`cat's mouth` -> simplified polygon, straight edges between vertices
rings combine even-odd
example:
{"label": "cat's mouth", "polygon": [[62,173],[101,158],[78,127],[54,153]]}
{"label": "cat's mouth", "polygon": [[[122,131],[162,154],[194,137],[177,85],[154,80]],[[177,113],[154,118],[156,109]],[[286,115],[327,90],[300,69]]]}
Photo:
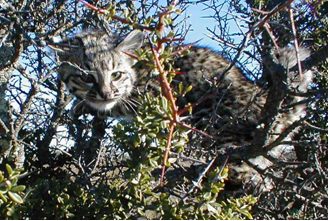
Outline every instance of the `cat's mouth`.
{"label": "cat's mouth", "polygon": [[89,96],[87,96],[84,98],[90,102],[97,103],[103,103],[115,102],[121,97],[119,96],[113,96],[105,98],[100,96],[93,97]]}
{"label": "cat's mouth", "polygon": [[117,98],[102,99],[89,99],[91,98],[86,99],[87,102],[99,104],[102,103],[106,103],[117,102],[118,98],[116,97]]}
{"label": "cat's mouth", "polygon": [[110,98],[108,99],[87,99],[91,102],[99,103],[103,103],[106,102],[104,103],[113,102],[117,100],[117,98]]}
{"label": "cat's mouth", "polygon": [[108,100],[100,99],[85,99],[86,104],[92,108],[99,111],[106,111],[104,112],[111,110],[117,103],[118,99],[117,98],[114,98],[110,99],[106,99]]}

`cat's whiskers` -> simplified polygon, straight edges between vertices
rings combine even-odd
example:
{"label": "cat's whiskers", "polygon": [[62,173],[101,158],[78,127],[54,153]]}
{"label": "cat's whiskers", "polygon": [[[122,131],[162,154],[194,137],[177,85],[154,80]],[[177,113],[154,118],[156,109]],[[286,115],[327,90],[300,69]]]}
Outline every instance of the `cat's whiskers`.
{"label": "cat's whiskers", "polygon": [[134,103],[134,107],[135,106],[141,105],[141,103],[135,99],[133,98],[129,98],[129,102]]}
{"label": "cat's whiskers", "polygon": [[128,99],[126,98],[121,98],[120,100],[121,104],[123,104],[127,110],[132,110],[136,115],[137,113],[135,109],[137,106],[137,105]]}

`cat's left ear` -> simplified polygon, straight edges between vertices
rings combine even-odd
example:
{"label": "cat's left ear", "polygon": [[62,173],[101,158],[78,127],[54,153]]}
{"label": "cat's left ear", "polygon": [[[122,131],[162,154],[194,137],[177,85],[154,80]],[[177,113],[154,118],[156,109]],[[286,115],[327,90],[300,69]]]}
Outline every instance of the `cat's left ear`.
{"label": "cat's left ear", "polygon": [[143,32],[138,30],[135,30],[128,34],[128,36],[115,48],[121,51],[131,51],[135,50],[139,48],[143,45],[144,40],[144,36],[145,37]]}

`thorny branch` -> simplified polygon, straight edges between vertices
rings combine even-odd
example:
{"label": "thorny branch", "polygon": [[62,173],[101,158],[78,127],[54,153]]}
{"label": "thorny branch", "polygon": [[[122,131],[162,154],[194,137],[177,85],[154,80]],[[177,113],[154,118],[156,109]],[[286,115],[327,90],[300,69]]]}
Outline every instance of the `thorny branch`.
{"label": "thorny branch", "polygon": [[[163,159],[162,174],[161,173],[160,183],[161,187],[164,183],[163,183],[165,172],[166,166],[170,150],[171,142],[173,133],[177,124],[188,129],[192,129],[192,130],[200,133],[209,137],[211,137],[204,132],[200,131],[185,124],[180,122],[179,115],[185,112],[180,111],[176,105],[176,99],[173,94],[171,89],[170,84],[167,79],[168,74],[163,68],[163,64],[161,64],[160,57],[161,52],[164,46],[164,42],[171,41],[174,39],[169,39],[165,37],[158,40],[157,47],[155,48],[151,48],[154,58],[155,64],[160,76],[159,80],[163,95],[164,95],[169,102],[171,107],[172,113],[169,126],[169,132],[167,140],[167,147],[166,147]],[[165,27],[163,19],[166,15],[172,13],[168,10],[166,10],[159,14],[160,18],[157,27],[157,32],[163,33]],[[174,7],[176,3],[175,1],[170,5]],[[180,41],[182,39],[177,39]]]}
{"label": "thorny branch", "polygon": [[[207,99],[209,95],[201,99],[195,104],[191,104],[179,110],[176,105],[176,99],[173,95],[170,85],[167,79],[167,72],[163,69],[163,65],[161,62],[160,55],[166,42],[176,40],[174,39],[168,39],[166,36],[158,39],[156,48],[151,48],[153,54],[155,65],[159,72],[160,76],[159,80],[163,95],[170,102],[172,116],[171,117],[169,127],[169,132],[167,140],[167,147],[166,147],[163,159],[163,165],[160,184],[163,185],[163,182],[166,164],[170,150],[170,144],[175,127],[178,125],[197,132],[205,136],[213,138],[206,133],[198,130],[180,121],[179,116],[200,103],[205,99]],[[270,11],[266,12],[256,9],[253,10],[260,13],[264,16],[257,21],[246,33],[238,49],[238,52],[232,60],[232,61],[218,79],[218,83],[223,79],[230,69],[234,66],[240,55],[247,47],[250,40],[255,37],[255,31],[263,27],[264,27],[270,36],[276,48],[279,48],[273,33],[268,22],[273,15],[289,7],[293,0],[289,0],[280,4],[279,4]],[[156,27],[146,27],[138,25],[138,28],[151,31],[156,31],[159,33],[163,33],[165,25],[164,20],[165,17],[172,12],[168,10],[165,10],[157,15],[159,18]],[[107,10],[101,9],[83,0],[78,0],[89,8],[102,14],[108,15],[109,13]],[[262,150],[262,155],[282,140],[282,136],[286,136],[287,132],[278,137],[273,143],[269,144]],[[111,19],[118,21],[122,23],[132,25],[132,22],[112,14]],[[175,6],[178,2],[173,1],[170,6]],[[291,20],[293,28],[294,27],[293,20]],[[177,39],[180,41],[183,39]]]}
{"label": "thorny branch", "polygon": [[[151,31],[155,31],[159,33],[161,37],[158,39],[156,47],[151,47],[156,68],[159,72],[159,82],[164,96],[169,102],[171,109],[171,117],[169,125],[169,131],[167,139],[167,145],[164,152],[163,161],[162,171],[160,180],[160,184],[163,185],[165,171],[168,159],[173,134],[177,125],[191,130],[199,133],[205,136],[212,137],[204,132],[190,126],[180,121],[180,115],[187,111],[192,107],[188,106],[181,110],[180,111],[176,105],[176,99],[173,93],[169,82],[167,78],[168,73],[164,69],[161,60],[160,56],[163,49],[165,43],[175,41],[182,41],[182,38],[169,38],[163,35],[164,30],[166,26],[164,19],[168,16],[174,12],[168,8],[173,8],[177,5],[178,1],[172,1],[168,6],[168,7],[158,14],[158,23],[153,27],[146,27],[138,25],[137,27],[142,29]],[[97,8],[97,7],[83,0],[78,0],[91,9],[105,15],[109,13],[107,10]],[[110,15],[112,20],[116,20],[122,23],[131,25],[132,23],[126,19],[121,18],[115,15]],[[186,50],[188,47],[183,48]]]}
{"label": "thorny branch", "polygon": [[[81,13],[81,8],[77,7],[76,3],[80,2],[90,9],[85,10],[93,16],[92,10],[109,17],[109,19],[137,28],[153,32],[161,30],[152,51],[156,69],[163,74],[159,81],[164,96],[170,105],[171,110],[169,119],[165,119],[168,126],[166,137],[166,146],[163,154],[160,184],[164,184],[164,176],[169,155],[173,154],[186,161],[193,161],[193,167],[200,164],[204,166],[210,161],[209,165],[213,164],[212,158],[205,160],[204,156],[208,157],[216,151],[208,149],[214,146],[218,137],[214,136],[211,145],[203,147],[198,146],[198,142],[194,138],[195,146],[190,146],[184,154],[189,154],[184,158],[180,154],[170,153],[176,129],[183,127],[207,137],[209,135],[204,132],[184,123],[182,115],[208,99],[212,99],[213,95],[209,93],[194,103],[181,108],[175,106],[176,98],[167,79],[168,74],[185,74],[173,71],[167,73],[164,69],[164,64],[161,54],[163,47],[166,43],[175,41],[179,42],[183,41],[184,37],[176,38],[169,38],[163,35],[165,17],[170,15],[169,10],[165,10],[156,15],[157,22],[149,26],[140,25],[137,21],[118,16],[109,11],[88,3],[98,1],[74,1],[72,5],[66,1],[56,1],[54,6],[50,3],[44,3],[52,10],[44,10],[32,1],[21,1],[13,3],[8,3],[0,0],[2,9],[0,13],[1,25],[7,26],[5,32],[0,39],[0,48],[8,43],[13,44],[16,49],[7,64],[11,67],[17,67],[9,62],[17,62],[23,49],[23,54],[31,57],[23,57],[24,64],[34,70],[28,71],[18,70],[18,75],[12,77],[13,82],[7,84],[11,87],[8,91],[12,103],[16,104],[18,108],[8,110],[9,123],[0,118],[0,134],[6,133],[6,138],[12,142],[14,148],[18,145],[24,145],[28,154],[33,154],[33,158],[41,158],[46,155],[38,156],[34,153],[42,148],[49,148],[54,157],[58,157],[58,154],[65,159],[65,166],[74,164],[77,177],[86,176],[102,177],[100,179],[113,179],[106,172],[118,173],[113,169],[123,171],[129,166],[117,163],[118,150],[113,150],[115,156],[107,160],[114,165],[99,172],[99,168],[103,166],[102,151],[104,147],[108,148],[112,144],[93,144],[94,147],[100,148],[97,157],[89,162],[85,162],[84,153],[94,141],[86,142],[90,137],[94,137],[98,133],[87,134],[95,125],[88,124],[88,120],[82,119],[79,126],[76,121],[71,119],[63,109],[66,103],[64,97],[63,85],[57,87],[53,78],[49,80],[42,77],[46,70],[53,67],[47,67],[40,63],[37,68],[33,65],[37,62],[32,55],[34,50],[26,49],[26,45],[40,46],[42,49],[54,36],[61,35],[61,37],[75,33],[76,29],[88,28],[90,24],[95,25],[90,17],[78,15],[77,10]],[[306,126],[306,130],[313,129],[323,134],[328,131],[323,124],[315,125],[312,119],[303,118],[291,125],[282,132],[273,135],[274,139],[270,143],[257,147],[258,152],[253,152],[252,148],[237,147],[219,155],[218,159],[222,157],[218,162],[223,162],[223,156],[230,155],[230,160],[241,159],[248,161],[249,157],[262,155],[274,163],[274,166],[264,171],[257,170],[264,174],[273,170],[286,173],[281,167],[292,169],[294,173],[298,173],[298,179],[303,179],[303,185],[319,185],[312,179],[320,179],[320,183],[325,181],[327,176],[321,153],[325,153],[326,149],[319,141],[310,160],[287,161],[276,159],[266,155],[267,151],[278,145],[301,146],[300,149],[311,148],[305,144],[314,143],[313,139],[286,141],[286,137],[294,130],[302,125]],[[284,2],[268,12],[257,8],[253,11],[260,14],[253,26],[249,26],[245,34],[239,25],[240,36],[247,37],[240,45],[227,41],[225,37],[214,37],[223,45],[228,46],[239,52],[249,55],[250,60],[256,60],[260,65],[264,61],[258,57],[257,51],[249,51],[248,46],[253,45],[261,53],[261,42],[257,42],[259,34],[267,32],[273,44],[277,49],[281,39],[277,39],[275,35],[274,23],[270,22],[269,18],[276,13],[288,7],[294,1],[280,1]],[[308,206],[312,205],[319,209],[326,209],[325,205],[315,197],[302,194],[303,188],[299,186],[297,193],[291,192],[297,199],[307,202]],[[298,45],[296,30],[299,20],[294,20],[292,8],[288,10],[293,31],[296,54],[298,58]],[[303,93],[288,91],[287,96],[292,97],[297,96],[304,97],[311,96],[315,97],[326,92],[320,91]],[[28,170],[38,173],[44,169],[34,165],[35,159],[26,161]],[[291,184],[295,183],[285,174],[281,177],[276,179],[282,186],[287,183]],[[51,141],[62,142],[62,138],[69,142],[73,141],[74,146],[70,143],[61,144],[59,148],[49,143]],[[65,135],[58,134],[58,126],[63,126],[71,130]],[[197,183],[206,176],[206,172],[211,170],[210,165],[196,179]],[[312,57],[327,57],[326,46],[323,46],[323,51],[317,55],[313,54]],[[138,10],[143,12],[143,16],[150,13],[149,9],[144,9],[145,1],[141,1],[142,7]],[[282,107],[291,108],[310,100],[304,100]],[[200,159],[191,156],[195,150],[202,152]],[[313,162],[316,166],[314,171],[304,173]],[[283,113],[283,108],[271,113],[268,118],[278,113]],[[53,176],[55,172],[50,168],[46,177]],[[187,48],[173,52],[173,56],[179,54]],[[33,95],[35,89],[34,84],[39,87],[38,94]],[[38,70],[42,70],[42,75],[33,76]],[[13,22],[11,15],[17,16],[19,20]],[[313,6],[319,5],[321,1],[312,1]],[[250,25],[252,20],[244,19],[245,24]],[[72,11],[66,9],[68,5],[76,8]],[[103,141],[110,136],[100,134]],[[310,173],[314,175],[306,178],[301,177]],[[233,58],[232,66],[237,60],[239,56]],[[309,192],[312,196],[318,188]],[[52,161],[56,163],[60,161],[56,158]],[[219,25],[220,31],[226,28]],[[54,169],[63,168],[60,164]],[[211,0],[201,0],[197,2],[206,2]],[[233,118],[229,123],[234,122],[237,118]],[[277,204],[281,202],[273,197]],[[270,214],[277,215],[270,211],[266,211]],[[45,166],[49,163],[45,158]],[[157,12],[161,6],[156,6]],[[294,9],[295,17],[298,11]],[[298,65],[300,75],[302,70]],[[180,167],[186,169],[186,164]],[[324,177],[318,178],[318,173]],[[266,122],[272,124],[270,119]],[[218,132],[225,129],[219,128]],[[98,136],[95,140],[101,140]],[[294,170],[298,166],[299,171]],[[81,148],[82,144],[87,146]],[[326,200],[325,194],[321,192]],[[313,13],[318,13],[315,9]],[[22,21],[32,21],[27,23]],[[51,96],[51,101],[47,100]],[[270,104],[267,109],[271,109]],[[233,12],[232,16],[236,16]]]}

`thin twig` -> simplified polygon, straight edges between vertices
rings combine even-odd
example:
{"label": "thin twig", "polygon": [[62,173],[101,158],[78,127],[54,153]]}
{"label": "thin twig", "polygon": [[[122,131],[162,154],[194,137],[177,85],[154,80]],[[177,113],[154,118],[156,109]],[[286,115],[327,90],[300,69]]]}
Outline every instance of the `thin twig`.
{"label": "thin twig", "polygon": [[211,139],[214,139],[214,137],[210,135],[203,131],[197,129],[193,127],[182,122],[177,122],[177,124],[187,129],[189,129],[202,135]]}
{"label": "thin twig", "polygon": [[197,187],[197,188],[201,188],[201,182],[202,180],[205,176],[216,160],[217,158],[216,156],[214,159],[209,162],[207,166],[199,175],[199,176],[196,181],[192,181],[193,185],[186,195],[185,194],[184,199],[188,197],[186,196],[194,191],[193,190]]}
{"label": "thin twig", "polygon": [[294,43],[296,54],[297,61],[298,67],[299,72],[301,80],[299,81],[304,81],[302,80],[303,78],[303,73],[300,59],[299,52],[299,47],[298,43],[297,34],[296,28],[293,15],[293,10],[290,6],[289,11],[289,13],[290,17],[292,30],[294,37]]}
{"label": "thin twig", "polygon": [[160,181],[160,186],[163,186],[164,184],[164,176],[166,167],[166,163],[167,163],[170,150],[171,144],[172,139],[174,130],[175,129],[175,125],[172,121],[170,124],[169,135],[168,133],[167,144],[165,150],[164,157],[163,155],[163,160],[162,171]]}
{"label": "thin twig", "polygon": [[271,38],[274,45],[277,51],[278,49],[279,51],[279,47],[277,43],[277,40],[274,35],[272,30],[271,29],[270,25],[268,25],[270,24],[266,22],[264,25],[265,30],[267,31],[270,37]]}
{"label": "thin twig", "polygon": [[282,10],[291,4],[294,0],[287,0],[286,2],[279,4],[276,6],[262,18],[252,26],[249,30],[245,35],[244,38],[241,43],[239,49],[237,53],[225,70],[221,73],[220,74],[218,82],[221,82],[230,69],[234,66],[241,54],[247,47],[250,40],[255,30],[264,26],[264,25],[273,15]]}
{"label": "thin twig", "polygon": [[101,147],[99,150],[97,158],[93,168],[90,174],[94,174],[95,173],[101,159],[102,153],[103,155],[103,150],[105,150],[105,148],[102,144]]}
{"label": "thin twig", "polygon": [[[92,4],[84,0],[77,0],[82,3],[87,7],[101,14],[108,15],[109,13],[109,11],[104,9],[99,8]],[[124,24],[126,24],[133,25],[134,23],[131,21],[127,19],[120,17],[116,15],[112,15],[111,18],[112,19],[120,22]],[[154,31],[155,28],[150,27],[138,24],[136,24],[138,27],[138,28],[150,31]]]}
{"label": "thin twig", "polygon": [[321,128],[314,125],[305,120],[304,123],[304,124],[313,129],[323,132],[328,132],[328,129]]}

